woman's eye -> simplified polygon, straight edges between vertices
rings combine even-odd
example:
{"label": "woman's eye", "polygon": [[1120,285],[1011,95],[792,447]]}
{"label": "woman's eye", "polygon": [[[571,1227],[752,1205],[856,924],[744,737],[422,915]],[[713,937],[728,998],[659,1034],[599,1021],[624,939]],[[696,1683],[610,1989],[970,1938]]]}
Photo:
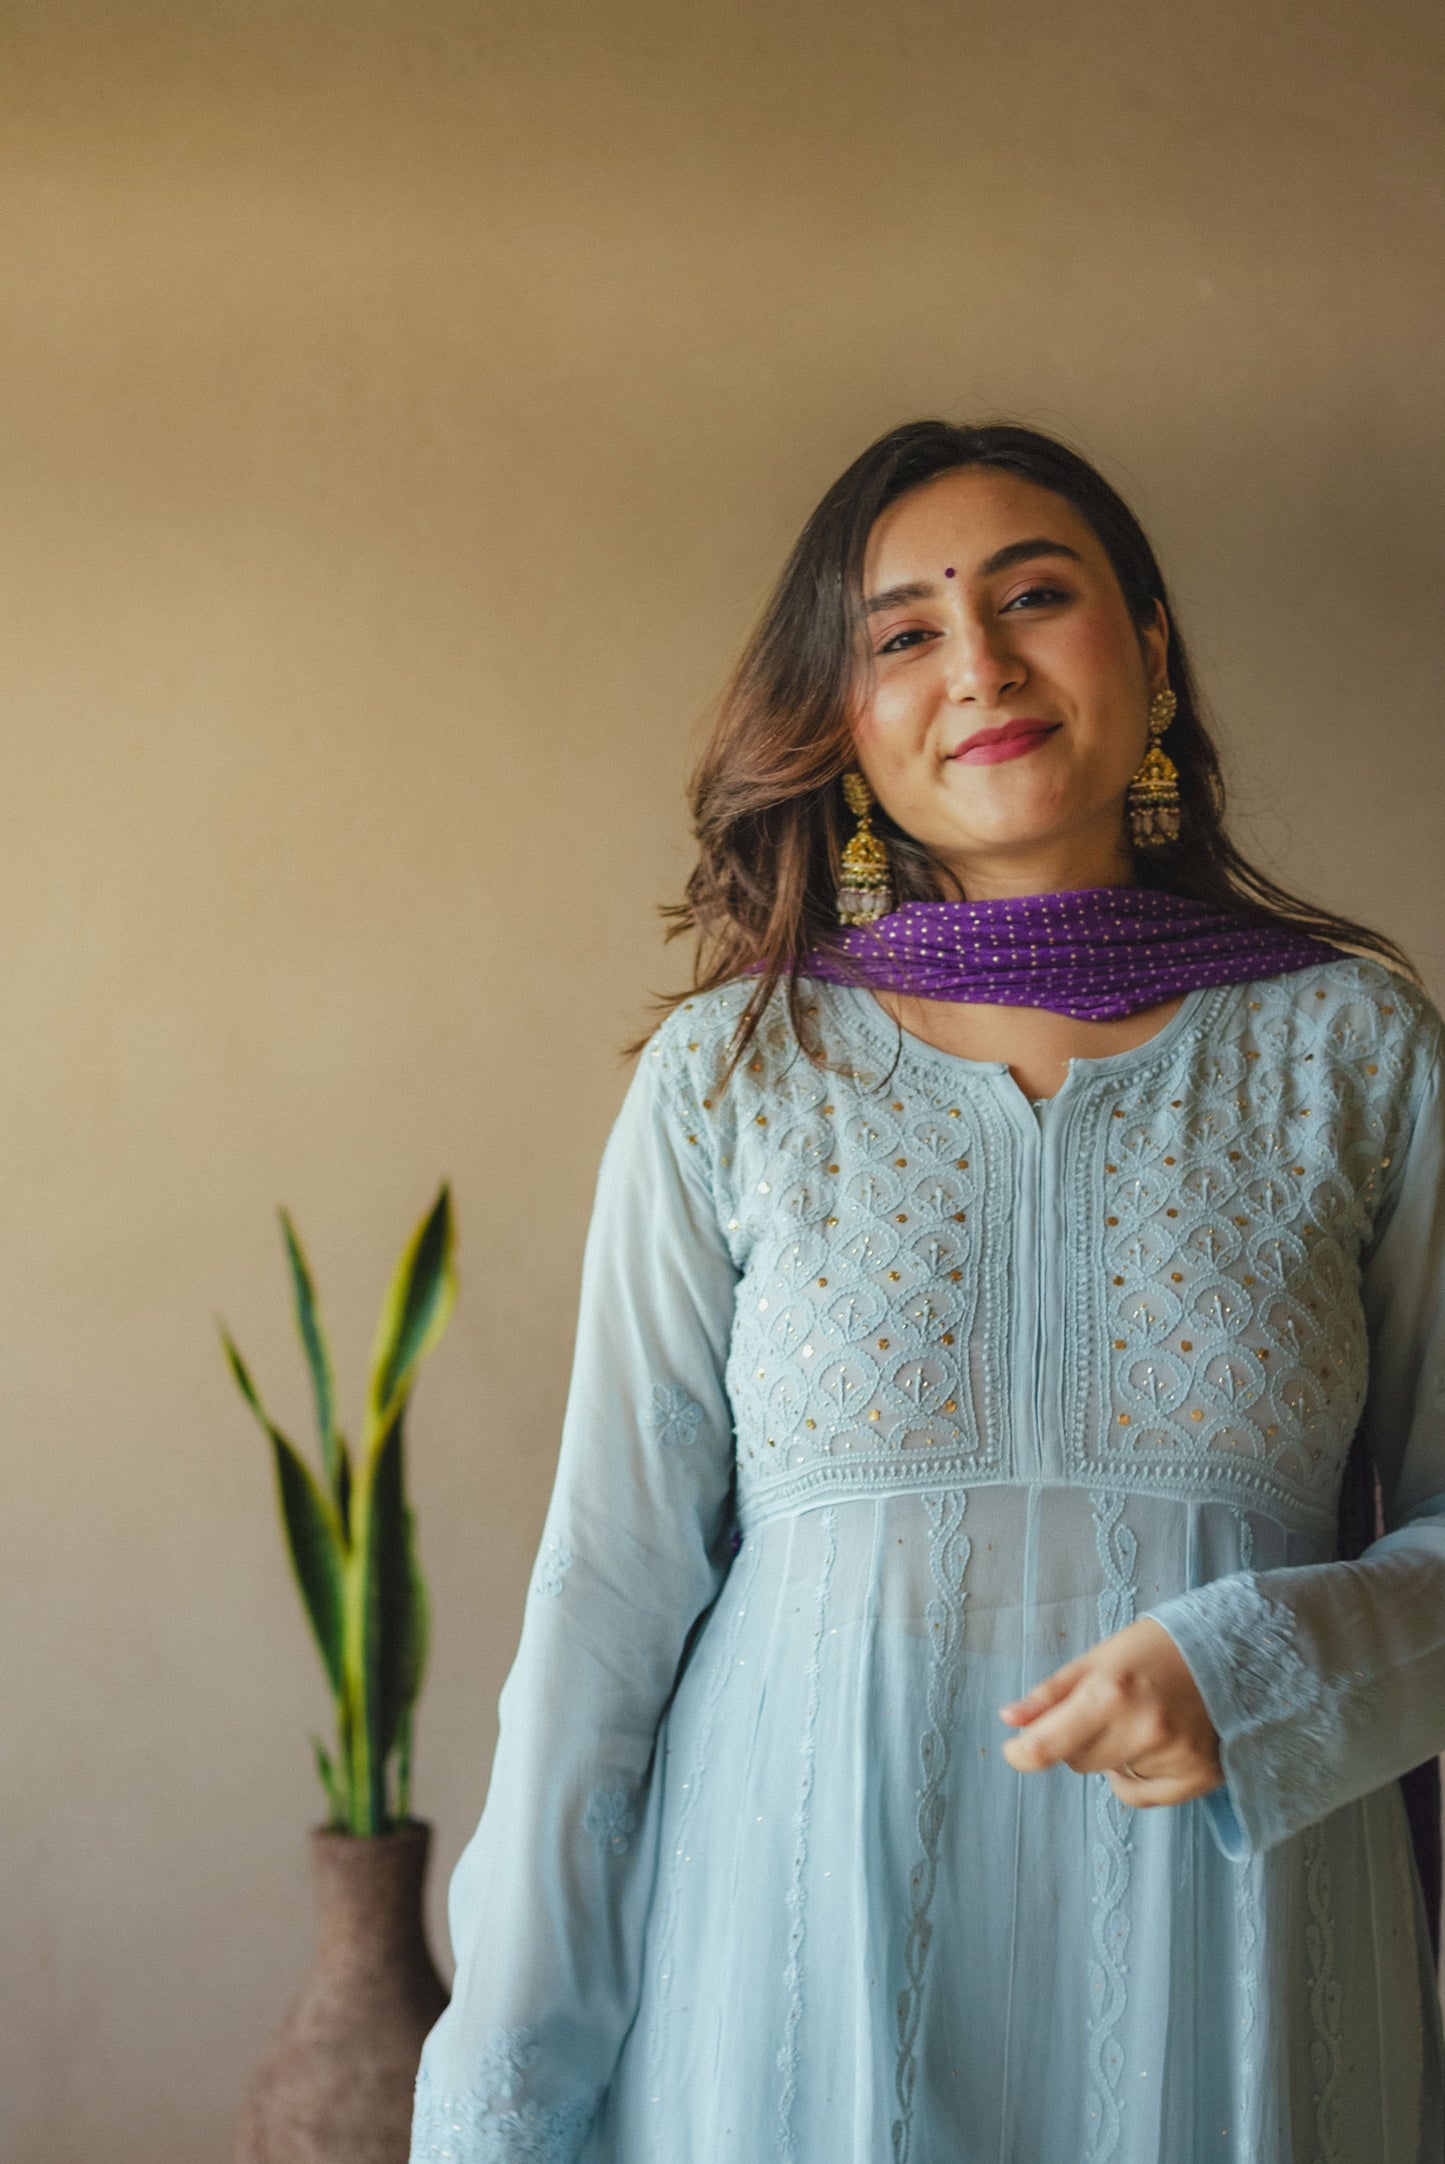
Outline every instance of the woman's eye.
{"label": "woman's eye", "polygon": [[914,642],[932,637],[934,634],[922,628],[914,627],[895,634],[883,643],[877,650],[879,655],[906,650]]}
{"label": "woman's eye", "polygon": [[1011,609],[1024,604],[1030,604],[1034,606],[1048,606],[1070,598],[1065,590],[1041,586],[1037,586],[1026,590],[1013,598],[1006,606]]}

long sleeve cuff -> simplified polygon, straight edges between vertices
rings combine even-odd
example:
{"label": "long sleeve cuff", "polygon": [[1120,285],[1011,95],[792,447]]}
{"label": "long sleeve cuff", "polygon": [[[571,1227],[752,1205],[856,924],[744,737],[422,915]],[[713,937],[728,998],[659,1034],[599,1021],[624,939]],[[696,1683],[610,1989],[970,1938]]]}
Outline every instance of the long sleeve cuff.
{"label": "long sleeve cuff", "polygon": [[1203,1799],[1207,1818],[1223,1855],[1237,1861],[1274,1845],[1324,1816],[1338,1800],[1343,1723],[1342,1686],[1305,1658],[1299,1648],[1294,1610],[1263,1592],[1254,1573],[1239,1573],[1216,1580],[1155,1607],[1150,1614],[1170,1633],[1190,1669],[1218,1737],[1225,1785]]}

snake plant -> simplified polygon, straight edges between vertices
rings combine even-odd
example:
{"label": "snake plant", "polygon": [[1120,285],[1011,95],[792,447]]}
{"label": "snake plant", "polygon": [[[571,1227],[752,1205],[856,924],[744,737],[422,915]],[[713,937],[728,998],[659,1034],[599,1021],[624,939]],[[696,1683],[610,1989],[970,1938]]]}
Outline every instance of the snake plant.
{"label": "snake plant", "polygon": [[[271,1419],[227,1330],[221,1337],[236,1383],[272,1446],[282,1521],[298,1586],[336,1704],[337,1736],[335,1756],[313,1737],[317,1767],[328,1799],[331,1827],[360,1836],[375,1835],[408,1818],[412,1722],[427,1655],[428,1607],[404,1480],[404,1417],[419,1367],[447,1327],[455,1298],[454,1237],[449,1191],[444,1184],[433,1207],[413,1231],[391,1281],[374,1340],[361,1441],[354,1457],[338,1423],[334,1372],[307,1258],[287,1212],[280,1212],[298,1329],[310,1373],[320,1440],[321,1478]],[[394,1804],[387,1774],[395,1757]]]}

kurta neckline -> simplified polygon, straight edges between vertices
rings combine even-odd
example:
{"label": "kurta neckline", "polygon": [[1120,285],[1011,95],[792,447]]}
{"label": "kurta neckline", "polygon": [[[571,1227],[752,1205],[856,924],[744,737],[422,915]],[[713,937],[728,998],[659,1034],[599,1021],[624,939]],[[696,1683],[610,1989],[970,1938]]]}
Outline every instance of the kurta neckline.
{"label": "kurta neckline", "polygon": [[1058,1090],[1044,1100],[1033,1099],[1016,1083],[1007,1061],[976,1059],[946,1051],[893,1022],[870,989],[856,986],[830,987],[833,996],[845,1001],[860,1035],[881,1054],[886,1051],[890,1059],[904,1057],[942,1070],[1004,1081],[1011,1096],[1033,1115],[1077,1084],[1098,1079],[1123,1080],[1171,1053],[1182,1040],[1211,1026],[1229,1001],[1249,988],[1245,984],[1192,988],[1167,1022],[1143,1043],[1106,1054],[1073,1056],[1066,1061],[1066,1075]]}

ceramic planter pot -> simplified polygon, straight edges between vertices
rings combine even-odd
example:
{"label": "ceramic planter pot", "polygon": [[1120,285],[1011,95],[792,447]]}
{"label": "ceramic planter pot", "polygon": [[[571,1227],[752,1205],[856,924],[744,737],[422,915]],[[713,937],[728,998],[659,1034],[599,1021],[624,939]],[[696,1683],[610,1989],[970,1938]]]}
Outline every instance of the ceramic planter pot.
{"label": "ceramic planter pot", "polygon": [[423,2040],[448,2000],[426,1944],[422,1899],[431,1828],[411,1820],[387,1834],[366,1838],[319,1829],[310,1835],[320,1925],[312,1964],[295,2000],[258,2065],[242,2112],[234,2155],[235,2164],[407,2164],[415,2076]]}

